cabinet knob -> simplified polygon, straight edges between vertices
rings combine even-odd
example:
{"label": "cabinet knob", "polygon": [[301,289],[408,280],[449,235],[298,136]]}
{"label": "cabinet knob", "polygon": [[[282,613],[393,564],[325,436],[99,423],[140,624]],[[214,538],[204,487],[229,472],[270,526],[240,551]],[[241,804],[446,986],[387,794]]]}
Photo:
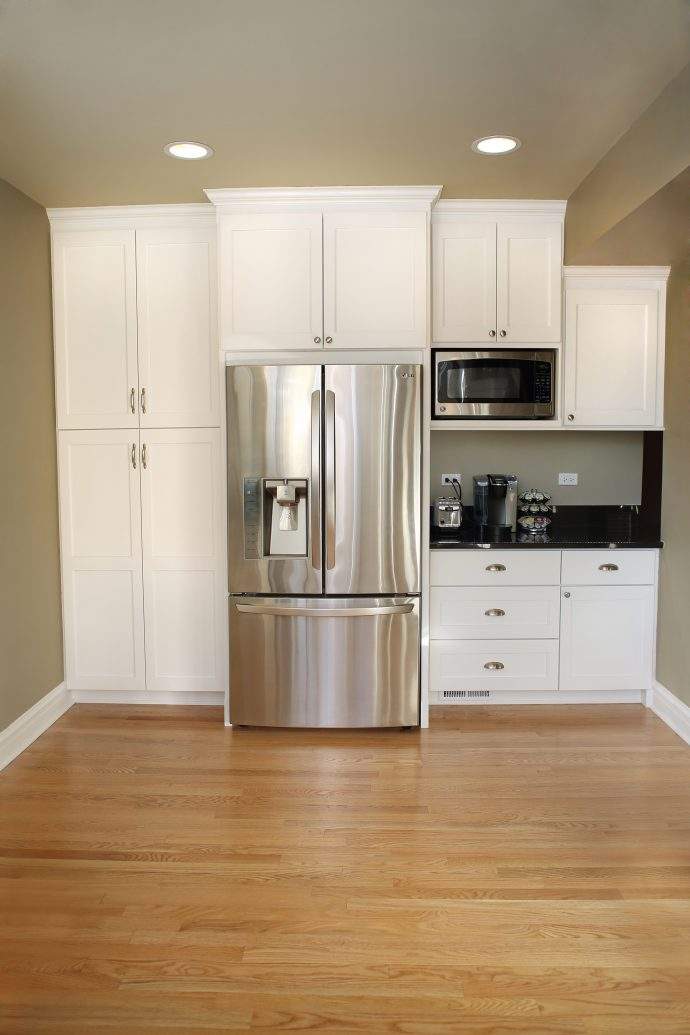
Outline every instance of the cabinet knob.
{"label": "cabinet knob", "polygon": [[325,343],[328,344],[332,344],[333,340],[334,339],[330,336],[327,336],[325,339]]}
{"label": "cabinet knob", "polygon": [[487,566],[485,569],[488,572],[502,572],[506,571],[506,566],[498,563],[494,563]]}
{"label": "cabinet knob", "polygon": [[571,593],[569,591],[565,591],[563,594],[564,597],[568,599],[571,597]]}
{"label": "cabinet knob", "polygon": [[496,337],[496,331],[495,329],[491,329],[489,332],[489,336],[493,338]]}
{"label": "cabinet knob", "polygon": [[502,662],[498,661],[491,661],[484,664],[484,668],[488,670],[494,671],[503,670],[505,666]]}
{"label": "cabinet knob", "polygon": [[505,329],[501,329],[500,334],[501,338],[502,336],[503,338],[507,336],[507,330]]}
{"label": "cabinet knob", "polygon": [[440,412],[446,412],[446,406],[444,405],[439,405],[439,407],[438,408]]}
{"label": "cabinet knob", "polygon": [[313,340],[316,345],[321,344],[321,338],[317,336],[313,338]]}
{"label": "cabinet knob", "polygon": [[575,420],[575,416],[573,413],[569,413],[567,418],[569,422],[573,422]]}

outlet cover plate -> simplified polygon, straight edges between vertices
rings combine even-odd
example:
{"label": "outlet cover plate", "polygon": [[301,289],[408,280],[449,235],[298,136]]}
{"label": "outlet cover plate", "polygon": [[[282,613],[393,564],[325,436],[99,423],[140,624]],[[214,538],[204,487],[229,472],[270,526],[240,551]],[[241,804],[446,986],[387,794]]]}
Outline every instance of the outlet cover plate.
{"label": "outlet cover plate", "polygon": [[462,485],[462,477],[460,473],[443,473],[441,477],[441,484],[444,486],[452,486],[455,479],[458,483],[458,484]]}
{"label": "outlet cover plate", "polygon": [[559,473],[558,482],[559,486],[578,486],[578,473],[566,473],[562,472]]}

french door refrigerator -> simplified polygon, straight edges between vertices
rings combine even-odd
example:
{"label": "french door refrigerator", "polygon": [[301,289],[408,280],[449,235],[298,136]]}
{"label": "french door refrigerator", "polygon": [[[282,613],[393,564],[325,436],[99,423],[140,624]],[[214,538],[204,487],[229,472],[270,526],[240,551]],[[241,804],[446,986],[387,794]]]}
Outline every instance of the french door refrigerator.
{"label": "french door refrigerator", "polygon": [[231,723],[239,725],[317,727],[365,727],[412,726],[419,723],[419,632],[421,477],[421,367],[401,364],[228,366],[226,372]]}

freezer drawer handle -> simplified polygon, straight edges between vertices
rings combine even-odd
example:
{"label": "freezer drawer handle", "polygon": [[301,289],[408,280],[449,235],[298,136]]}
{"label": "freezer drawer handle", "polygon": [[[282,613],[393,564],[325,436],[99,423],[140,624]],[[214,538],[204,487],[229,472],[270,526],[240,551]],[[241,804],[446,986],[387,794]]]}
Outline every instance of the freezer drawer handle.
{"label": "freezer drawer handle", "polygon": [[236,607],[238,611],[245,613],[293,617],[328,618],[355,617],[367,617],[394,614],[406,614],[412,612],[414,608],[414,603],[405,603],[389,605],[336,608],[311,608],[307,606],[297,607],[283,606],[279,604],[247,603],[236,602]]}

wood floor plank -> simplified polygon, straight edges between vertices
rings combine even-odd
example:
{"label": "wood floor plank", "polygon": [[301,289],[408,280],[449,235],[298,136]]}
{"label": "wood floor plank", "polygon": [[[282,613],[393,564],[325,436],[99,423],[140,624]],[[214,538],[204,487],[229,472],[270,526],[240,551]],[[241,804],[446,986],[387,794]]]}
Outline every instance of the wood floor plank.
{"label": "wood floor plank", "polygon": [[0,775],[0,1032],[4,1035],[184,1035],[251,1031],[395,1032],[416,1035],[690,1035],[690,749],[642,706],[435,709],[429,731],[235,731],[224,729],[218,708],[76,706]]}

